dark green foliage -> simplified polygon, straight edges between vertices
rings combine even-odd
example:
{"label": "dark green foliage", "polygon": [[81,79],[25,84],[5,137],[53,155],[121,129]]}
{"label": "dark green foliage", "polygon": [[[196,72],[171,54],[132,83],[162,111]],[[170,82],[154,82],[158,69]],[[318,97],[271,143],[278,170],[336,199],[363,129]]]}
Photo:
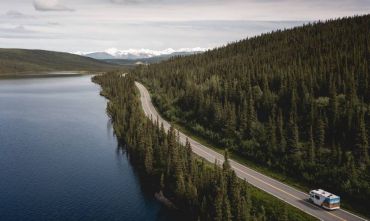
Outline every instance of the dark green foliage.
{"label": "dark green foliage", "polygon": [[[369,153],[370,105],[370,15],[366,15],[309,24],[289,30],[277,31],[237,42],[199,55],[172,59],[161,63],[135,69],[132,74],[149,87],[153,94],[155,102],[161,112],[168,118],[186,126],[197,134],[214,142],[217,146],[226,147],[231,151],[259,164],[268,167],[293,178],[309,188],[323,188],[338,194],[357,208],[367,204],[370,194]],[[350,179],[346,173],[351,169],[356,173]],[[363,206],[363,213],[370,213]]]}
{"label": "dark green foliage", "polygon": [[24,72],[56,71],[100,71],[117,69],[118,66],[89,58],[71,54],[67,53],[37,50],[9,49],[0,49],[0,74],[14,74]]}
{"label": "dark green foliage", "polygon": [[369,147],[367,133],[363,114],[360,113],[358,127],[357,125],[356,141],[355,148],[354,152],[358,161],[360,167],[365,167],[369,164],[368,147]]}
{"label": "dark green foliage", "polygon": [[[271,220],[281,220],[285,217],[291,220],[315,220],[306,214],[261,191],[257,190],[238,178],[230,168],[227,160],[222,168],[205,162],[193,155],[189,142],[184,146],[180,144],[177,132],[172,127],[166,135],[163,126],[145,117],[140,105],[132,75],[124,77],[117,73],[111,73],[101,76],[97,76],[92,79],[103,87],[102,94],[110,100],[107,107],[107,111],[112,120],[115,133],[120,140],[124,142],[131,161],[143,175],[148,183],[153,184],[156,191],[161,192],[174,203],[176,207],[189,215],[189,220],[218,220],[222,221]],[[288,213],[282,213],[283,208],[287,209]],[[229,152],[224,152],[227,159]]]}

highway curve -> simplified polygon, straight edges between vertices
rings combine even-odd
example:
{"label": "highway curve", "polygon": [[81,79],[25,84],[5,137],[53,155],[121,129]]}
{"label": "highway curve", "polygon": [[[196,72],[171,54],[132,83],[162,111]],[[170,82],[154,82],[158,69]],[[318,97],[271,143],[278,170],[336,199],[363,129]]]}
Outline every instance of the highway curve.
{"label": "highway curve", "polygon": [[[364,221],[364,219],[342,209],[333,211],[327,211],[308,202],[308,194],[300,191],[296,189],[260,173],[243,165],[232,160],[230,160],[231,167],[240,178],[245,180],[252,185],[274,196],[311,215],[321,220],[330,221]],[[182,133],[179,132],[181,143],[185,144],[187,138],[191,145],[193,152],[203,158],[212,163],[216,162],[222,164],[224,160],[224,156],[203,145]],[[165,129],[167,130],[170,128],[170,124],[159,115],[152,103],[150,95],[147,89],[143,85],[136,81],[136,85],[140,92],[140,98],[143,110],[148,117],[152,117],[154,120],[158,119],[159,123],[163,123]]]}

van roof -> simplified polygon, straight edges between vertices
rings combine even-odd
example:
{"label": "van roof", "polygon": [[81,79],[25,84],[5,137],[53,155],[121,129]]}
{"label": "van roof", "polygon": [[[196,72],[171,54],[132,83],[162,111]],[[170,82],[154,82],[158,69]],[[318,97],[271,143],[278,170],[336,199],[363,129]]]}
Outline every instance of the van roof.
{"label": "van roof", "polygon": [[337,196],[329,192],[325,191],[321,189],[315,189],[317,190],[312,190],[309,192],[313,193],[323,196],[327,198],[339,198],[339,196]]}

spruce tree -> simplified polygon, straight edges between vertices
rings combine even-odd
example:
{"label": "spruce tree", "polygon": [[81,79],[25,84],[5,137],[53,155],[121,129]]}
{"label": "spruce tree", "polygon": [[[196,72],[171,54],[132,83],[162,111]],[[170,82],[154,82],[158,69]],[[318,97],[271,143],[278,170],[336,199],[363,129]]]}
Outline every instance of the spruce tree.
{"label": "spruce tree", "polygon": [[151,174],[153,170],[153,155],[152,142],[152,138],[149,136],[148,135],[145,151],[145,157],[144,162],[145,168],[147,173]]}
{"label": "spruce tree", "polygon": [[324,146],[325,140],[325,124],[321,116],[317,118],[316,129],[316,145],[319,151],[320,151],[323,146]]}
{"label": "spruce tree", "polygon": [[312,125],[310,128],[309,138],[309,142],[308,153],[309,162],[314,163],[315,161],[316,150],[315,145],[314,139]]}
{"label": "spruce tree", "polygon": [[359,122],[359,124],[356,135],[356,143],[355,148],[356,148],[354,152],[357,158],[358,158],[358,162],[361,168],[365,168],[369,163],[369,158],[368,151],[369,147],[367,133],[364,118],[364,114],[362,113],[360,113]]}
{"label": "spruce tree", "polygon": [[288,133],[287,137],[288,151],[289,156],[291,159],[298,160],[296,157],[298,156],[299,150],[299,134],[298,127],[296,123],[295,118],[293,113],[290,114],[290,115],[288,127]]}
{"label": "spruce tree", "polygon": [[224,151],[224,158],[223,169],[226,173],[227,172],[231,171],[231,167],[229,161],[229,153],[227,149]]}

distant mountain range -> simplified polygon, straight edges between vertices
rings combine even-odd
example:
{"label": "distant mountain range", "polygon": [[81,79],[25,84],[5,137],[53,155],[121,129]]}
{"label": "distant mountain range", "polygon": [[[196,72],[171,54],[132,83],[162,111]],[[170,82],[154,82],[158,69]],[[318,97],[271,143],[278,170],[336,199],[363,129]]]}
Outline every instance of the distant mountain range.
{"label": "distant mountain range", "polygon": [[111,48],[101,52],[76,52],[72,53],[75,54],[96,59],[103,60],[112,60],[117,59],[132,60],[136,60],[152,58],[160,57],[167,58],[174,56],[183,55],[189,55],[203,52],[209,49],[203,48],[198,47],[196,48],[184,48],[177,50],[170,48],[160,51],[153,50],[147,49],[135,49],[123,50],[119,50],[115,48]]}

